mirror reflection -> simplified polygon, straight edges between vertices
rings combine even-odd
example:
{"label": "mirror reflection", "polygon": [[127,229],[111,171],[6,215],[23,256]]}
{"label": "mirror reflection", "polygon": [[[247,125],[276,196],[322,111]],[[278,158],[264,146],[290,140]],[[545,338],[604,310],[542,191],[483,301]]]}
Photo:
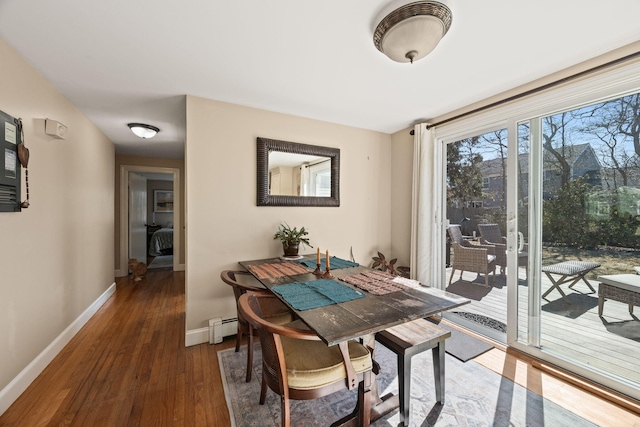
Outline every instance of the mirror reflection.
{"label": "mirror reflection", "polygon": [[309,197],[331,197],[331,158],[327,157],[279,152],[269,152],[269,195],[281,195]]}
{"label": "mirror reflection", "polygon": [[257,206],[312,206],[335,207],[340,206],[339,186],[340,166],[340,150],[335,148],[290,142],[257,137]]}

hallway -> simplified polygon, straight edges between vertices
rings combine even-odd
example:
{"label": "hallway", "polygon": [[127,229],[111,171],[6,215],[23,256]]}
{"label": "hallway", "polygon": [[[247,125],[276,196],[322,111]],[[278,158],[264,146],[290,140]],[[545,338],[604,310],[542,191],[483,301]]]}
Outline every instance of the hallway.
{"label": "hallway", "polygon": [[233,346],[233,339],[214,346],[206,344],[185,348],[185,302],[184,293],[185,273],[165,270],[149,271],[144,281],[134,282],[126,277],[117,279],[117,291],[89,321],[43,372],[0,418],[0,426],[70,425],[87,426],[229,426],[230,422],[222,388],[216,350]]}

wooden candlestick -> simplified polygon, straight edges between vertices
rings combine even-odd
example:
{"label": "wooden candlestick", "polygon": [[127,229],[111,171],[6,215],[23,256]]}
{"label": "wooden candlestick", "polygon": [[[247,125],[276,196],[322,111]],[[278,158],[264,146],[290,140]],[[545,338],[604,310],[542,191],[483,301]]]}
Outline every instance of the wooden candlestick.
{"label": "wooden candlestick", "polygon": [[321,267],[321,260],[320,249],[318,246],[317,251],[317,258],[316,269],[311,273],[317,276],[321,276],[324,274],[323,273],[320,267]]}
{"label": "wooden candlestick", "polygon": [[311,273],[317,276],[322,276],[324,274],[320,268],[321,264],[319,263],[315,264],[317,265],[316,269]]}
{"label": "wooden candlestick", "polygon": [[335,278],[331,275],[330,270],[330,261],[329,252],[327,249],[326,254],[326,269],[325,273],[320,277],[327,279],[330,279]]}

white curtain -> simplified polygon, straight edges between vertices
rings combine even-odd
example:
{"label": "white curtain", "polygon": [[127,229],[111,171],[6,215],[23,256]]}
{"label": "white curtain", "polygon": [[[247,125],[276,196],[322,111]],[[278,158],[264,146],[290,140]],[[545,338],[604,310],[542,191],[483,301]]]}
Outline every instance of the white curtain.
{"label": "white curtain", "polygon": [[435,140],[435,129],[428,129],[426,124],[415,125],[414,135],[413,193],[412,198],[412,220],[411,267],[412,277],[424,284],[439,288],[444,288],[442,271],[443,241],[442,205],[444,201],[442,189],[443,171],[442,144]]}

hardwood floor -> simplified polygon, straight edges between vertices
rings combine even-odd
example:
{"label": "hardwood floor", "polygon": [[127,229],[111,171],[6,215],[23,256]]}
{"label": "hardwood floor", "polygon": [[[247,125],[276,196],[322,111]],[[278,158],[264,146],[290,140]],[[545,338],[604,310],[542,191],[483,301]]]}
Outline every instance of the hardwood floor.
{"label": "hardwood floor", "polygon": [[[219,370],[217,351],[235,346],[233,339],[227,338],[221,345],[204,344],[185,348],[184,272],[148,271],[145,281],[136,283],[127,278],[118,279],[116,292],[19,398],[0,418],[0,426],[193,426],[228,427],[230,423]],[[640,418],[636,413],[609,402],[544,372],[532,360],[494,348],[475,360],[480,363],[600,425],[640,425]]]}
{"label": "hardwood floor", "polygon": [[76,425],[81,426],[229,426],[230,422],[222,385],[216,351],[235,345],[231,339],[217,345],[206,344],[185,348],[184,272],[148,271],[146,280],[136,283],[127,278],[118,279],[116,292],[19,398],[0,418],[0,426]]}

